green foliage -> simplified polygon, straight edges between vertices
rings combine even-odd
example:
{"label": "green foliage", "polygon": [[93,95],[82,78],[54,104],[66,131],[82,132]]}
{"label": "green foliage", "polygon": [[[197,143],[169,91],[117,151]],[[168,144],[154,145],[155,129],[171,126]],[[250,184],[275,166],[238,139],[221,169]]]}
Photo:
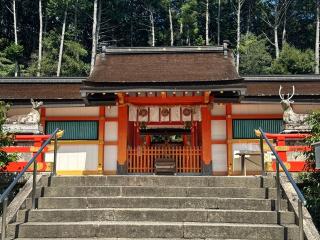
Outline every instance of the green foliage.
{"label": "green foliage", "polygon": [[266,44],[266,39],[258,37],[251,33],[244,35],[241,42],[239,52],[240,50],[240,64],[239,69],[241,74],[245,75],[256,74],[266,74],[270,72],[270,68],[272,60],[271,54],[268,51]]}
{"label": "green foliage", "polygon": [[[314,151],[307,152],[308,162],[308,167],[310,172],[305,173],[301,174],[300,178],[302,183],[301,185],[304,194],[307,201],[307,207],[311,215],[316,226],[320,231],[320,172],[315,170],[315,160]],[[309,115],[306,121],[311,127],[311,136],[305,140],[308,145],[320,141],[320,111],[315,111]]]}
{"label": "green foliage", "polygon": [[283,47],[281,52],[279,58],[274,60],[272,64],[272,67],[271,72],[275,74],[304,74],[313,73],[314,69],[314,53],[312,50],[308,49],[304,51],[298,49],[286,43]]}
{"label": "green foliage", "polygon": [[199,40],[198,32],[199,34],[198,18],[199,14],[198,9],[199,3],[198,5],[198,0],[185,0],[181,7],[181,12],[179,20],[179,23],[182,24],[183,28],[183,35],[185,36],[186,40],[186,44],[192,45],[198,43],[202,40],[200,38]]}
{"label": "green foliage", "polygon": [[14,62],[10,60],[6,53],[9,45],[10,45],[8,39],[2,38],[0,38],[0,77],[7,76],[14,73],[15,67],[15,66]]}
{"label": "green foliage", "polygon": [[3,131],[3,125],[5,122],[6,118],[6,114],[9,108],[9,105],[1,101],[0,102],[0,171],[4,170],[9,163],[17,160],[17,155],[13,154],[8,154],[4,151],[2,149],[3,147],[12,145],[12,136]]}
{"label": "green foliage", "polygon": [[[88,53],[80,43],[73,40],[65,40],[64,45],[64,49],[62,63],[61,76],[86,76],[89,71],[89,64],[85,63],[85,57],[87,57]],[[48,76],[52,76],[56,75],[58,59],[60,39],[60,35],[52,31],[44,37],[43,42],[43,56],[41,66],[41,75]],[[32,57],[32,61],[29,69],[28,70],[29,75],[35,76],[37,72],[37,63],[38,65],[37,56],[36,52]]]}
{"label": "green foliage", "polygon": [[23,46],[22,46],[18,44],[12,43],[4,50],[5,54],[9,60],[10,59],[13,62],[17,61],[18,62],[20,61],[23,56]]}

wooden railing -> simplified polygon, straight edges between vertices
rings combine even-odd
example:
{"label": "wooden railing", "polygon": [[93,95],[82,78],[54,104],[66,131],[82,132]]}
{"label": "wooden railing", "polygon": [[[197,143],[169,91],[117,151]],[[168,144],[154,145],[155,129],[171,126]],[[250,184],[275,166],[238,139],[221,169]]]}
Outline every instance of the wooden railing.
{"label": "wooden railing", "polygon": [[201,173],[201,165],[202,151],[201,147],[175,146],[152,146],[150,147],[146,147],[128,148],[127,156],[128,162],[128,173],[153,173],[155,160],[159,158],[168,158],[176,160],[176,169],[177,173]]}

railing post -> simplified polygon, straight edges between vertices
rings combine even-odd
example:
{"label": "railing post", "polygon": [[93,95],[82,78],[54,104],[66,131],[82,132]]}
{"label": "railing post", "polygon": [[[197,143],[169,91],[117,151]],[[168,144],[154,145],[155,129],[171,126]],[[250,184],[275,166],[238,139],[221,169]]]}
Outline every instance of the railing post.
{"label": "railing post", "polygon": [[302,202],[299,198],[298,201],[298,211],[299,217],[298,215],[299,219],[299,240],[304,240],[303,222],[303,217]]}
{"label": "railing post", "polygon": [[37,170],[37,161],[35,158],[33,165],[33,181],[32,196],[32,209],[35,209],[36,207],[36,186]]}
{"label": "railing post", "polygon": [[281,197],[280,180],[280,169],[278,160],[276,160],[276,179],[277,195],[276,208],[277,212],[281,211]]}
{"label": "railing post", "polygon": [[6,222],[7,216],[6,218],[7,212],[8,198],[6,197],[3,202],[3,210],[2,219],[1,234],[1,240],[5,240],[6,232]]}
{"label": "railing post", "polygon": [[54,141],[54,154],[53,169],[53,176],[57,175],[56,174],[57,164],[57,157],[58,141],[57,134],[55,134]]}
{"label": "railing post", "polygon": [[261,158],[261,175],[263,176],[267,175],[265,173],[265,163],[264,154],[263,141],[263,137],[261,134],[260,138],[260,142]]}

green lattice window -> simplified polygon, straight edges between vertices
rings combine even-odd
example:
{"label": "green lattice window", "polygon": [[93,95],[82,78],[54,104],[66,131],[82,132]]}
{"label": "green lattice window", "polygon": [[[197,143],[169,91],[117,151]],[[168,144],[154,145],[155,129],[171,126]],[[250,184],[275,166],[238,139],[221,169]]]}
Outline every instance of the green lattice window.
{"label": "green lattice window", "polygon": [[233,138],[236,139],[250,139],[257,138],[255,134],[254,130],[259,128],[260,126],[265,132],[272,133],[280,133],[283,129],[283,120],[281,119],[267,119],[269,120],[261,119],[236,119],[234,120],[233,121]]}
{"label": "green lattice window", "polygon": [[57,128],[64,130],[64,134],[62,138],[62,140],[97,140],[98,138],[98,121],[47,121],[46,124],[45,130],[46,134],[50,134],[51,133]]}

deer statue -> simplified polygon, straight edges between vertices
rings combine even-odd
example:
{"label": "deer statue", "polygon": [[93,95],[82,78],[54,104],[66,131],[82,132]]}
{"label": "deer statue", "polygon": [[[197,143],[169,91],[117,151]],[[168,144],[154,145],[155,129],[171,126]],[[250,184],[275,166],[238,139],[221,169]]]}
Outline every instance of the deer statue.
{"label": "deer statue", "polygon": [[283,119],[285,123],[285,124],[292,125],[305,125],[305,121],[308,116],[308,114],[298,114],[294,112],[291,106],[292,102],[293,103],[295,102],[291,100],[293,97],[295,93],[295,86],[292,87],[292,94],[288,93],[287,96],[287,98],[285,98],[285,94],[282,94],[282,86],[280,85],[279,91],[279,95],[281,99],[281,105],[284,112],[283,115]]}
{"label": "deer statue", "polygon": [[31,110],[28,114],[24,115],[17,115],[10,117],[6,119],[6,124],[39,124],[40,120],[40,115],[39,110],[41,105],[42,107],[43,103],[42,101],[38,102],[35,102],[32,98],[31,100],[32,108]]}

